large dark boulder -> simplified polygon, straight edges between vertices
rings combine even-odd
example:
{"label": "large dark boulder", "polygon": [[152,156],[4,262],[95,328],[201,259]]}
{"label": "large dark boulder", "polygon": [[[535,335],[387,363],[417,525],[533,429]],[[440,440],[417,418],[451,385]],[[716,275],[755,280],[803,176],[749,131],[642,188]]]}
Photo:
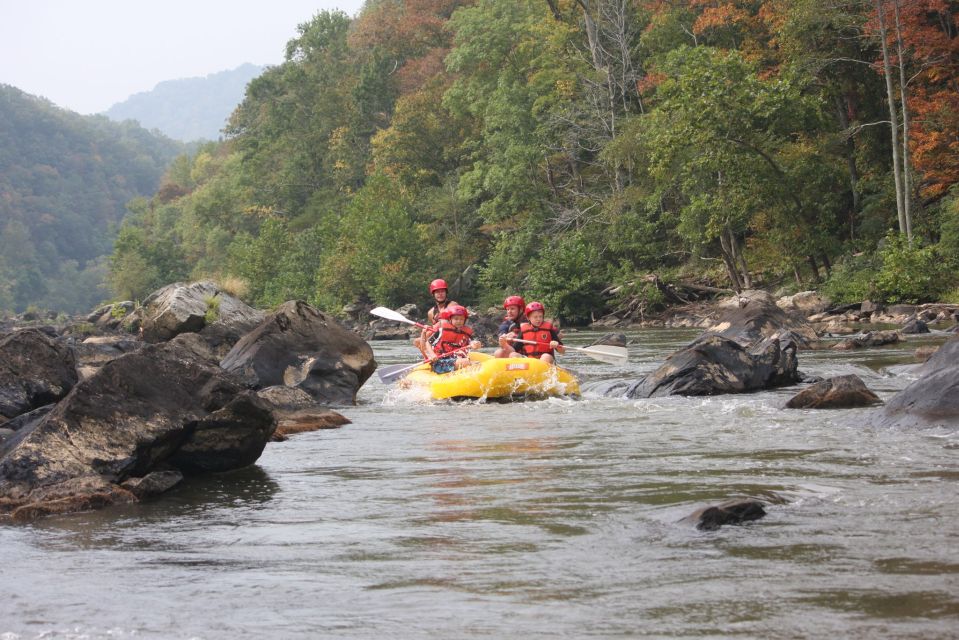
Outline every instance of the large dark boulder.
{"label": "large dark boulder", "polygon": [[0,337],[0,417],[11,418],[63,398],[78,381],[75,354],[71,348],[37,329],[25,329]]}
{"label": "large dark boulder", "polygon": [[944,344],[928,361],[919,367],[917,371],[921,377],[891,398],[875,421],[881,426],[910,427],[959,427],[959,336]]}
{"label": "large dark boulder", "polygon": [[865,383],[855,374],[830,378],[816,383],[808,387],[792,398],[786,404],[786,408],[849,408],[870,406],[881,403],[879,397],[866,387]]}
{"label": "large dark boulder", "polygon": [[331,316],[315,309],[303,301],[288,301],[255,329],[242,338],[223,359],[220,364],[226,370],[239,374],[252,387],[260,389],[276,385],[283,385],[300,388],[312,396],[318,404],[354,404],[357,391],[375,370],[376,365],[370,345],[342,326]]}
{"label": "large dark boulder", "polygon": [[211,328],[208,332],[213,340],[231,341],[230,346],[243,335],[263,321],[265,314],[251,307],[224,291],[215,282],[204,281],[191,283],[173,283],[154,292],[143,301],[142,308],[137,311],[144,339],[150,342],[160,342],[168,340],[182,333],[199,332],[209,326],[220,325],[215,329]]}
{"label": "large dark boulder", "polygon": [[632,398],[643,398],[672,395],[699,396],[747,392],[789,385],[800,381],[795,343],[789,342],[781,344],[777,338],[768,339],[748,350],[736,341],[718,335],[706,334],[687,347],[674,353],[656,370],[626,389],[626,396]]}
{"label": "large dark boulder", "polygon": [[799,347],[807,347],[818,340],[816,332],[804,319],[788,314],[778,306],[772,296],[765,291],[743,291],[737,296],[721,304],[718,318],[705,330],[733,340],[743,345],[752,345],[764,339],[776,337],[781,339],[787,337]]}
{"label": "large dark boulder", "polygon": [[153,472],[176,468],[181,471],[225,470],[249,464],[258,458],[276,425],[268,407],[236,378],[217,367],[194,341],[179,338],[171,342],[148,347],[106,363],[94,376],[81,382],[42,419],[24,426],[4,445],[5,453],[0,459],[0,512],[22,520],[38,515],[76,510],[136,499],[136,493],[119,485],[131,478],[142,478]]}

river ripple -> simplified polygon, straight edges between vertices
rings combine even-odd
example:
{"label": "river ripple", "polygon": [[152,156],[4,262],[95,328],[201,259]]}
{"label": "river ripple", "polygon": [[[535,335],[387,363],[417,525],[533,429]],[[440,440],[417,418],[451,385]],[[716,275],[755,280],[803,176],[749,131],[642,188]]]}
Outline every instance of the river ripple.
{"label": "river ripple", "polygon": [[[959,435],[937,430],[922,432],[872,428],[864,411],[782,411],[793,390],[713,398],[674,398],[632,401],[597,397],[510,404],[429,404],[388,390],[374,378],[360,393],[361,406],[342,411],[354,424],[269,445],[256,467],[191,482],[154,502],[0,528],[0,638],[295,638],[732,637],[955,638],[959,627],[959,509],[957,499]],[[912,344],[862,353],[802,352],[800,369],[820,377],[855,372],[885,399],[909,383]],[[643,331],[624,371],[573,354],[564,360],[587,382],[635,375],[652,369],[696,332]],[[705,502],[752,496],[770,502],[766,519],[705,534],[677,522]],[[413,353],[408,344],[376,343],[380,364],[403,362]],[[571,344],[586,344],[590,334],[574,334]]]}

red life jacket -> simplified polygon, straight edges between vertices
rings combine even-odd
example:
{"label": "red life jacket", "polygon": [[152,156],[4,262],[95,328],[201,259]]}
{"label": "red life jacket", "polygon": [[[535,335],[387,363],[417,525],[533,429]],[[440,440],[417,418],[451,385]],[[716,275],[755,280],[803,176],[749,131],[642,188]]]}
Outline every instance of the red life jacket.
{"label": "red life jacket", "polygon": [[444,320],[438,323],[439,330],[436,342],[432,348],[437,356],[441,356],[445,355],[469,345],[473,336],[473,330],[469,327],[465,325],[459,328],[455,327],[451,322]]}
{"label": "red life jacket", "polygon": [[529,356],[538,357],[544,354],[553,354],[553,349],[549,348],[549,343],[554,339],[553,334],[554,327],[550,322],[544,321],[538,327],[534,327],[531,323],[525,322],[520,325],[520,333],[519,337],[524,340],[534,341],[538,344],[517,343],[517,345],[523,353]]}

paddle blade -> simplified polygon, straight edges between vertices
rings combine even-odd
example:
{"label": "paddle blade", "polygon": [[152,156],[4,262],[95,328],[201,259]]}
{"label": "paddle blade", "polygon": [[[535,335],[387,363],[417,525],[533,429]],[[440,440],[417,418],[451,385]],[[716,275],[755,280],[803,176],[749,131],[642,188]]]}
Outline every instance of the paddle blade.
{"label": "paddle blade", "polygon": [[410,324],[415,326],[419,324],[411,320],[410,320],[401,314],[393,310],[382,307],[376,307],[370,311],[370,314],[375,316],[394,321]]}
{"label": "paddle blade", "polygon": [[421,364],[420,362],[412,365],[404,364],[390,365],[378,368],[377,373],[381,381],[385,384],[390,384],[401,378],[407,373]]}
{"label": "paddle blade", "polygon": [[608,345],[595,345],[590,347],[574,348],[578,351],[582,352],[599,361],[618,366],[625,366],[628,361],[628,350],[624,347]]}

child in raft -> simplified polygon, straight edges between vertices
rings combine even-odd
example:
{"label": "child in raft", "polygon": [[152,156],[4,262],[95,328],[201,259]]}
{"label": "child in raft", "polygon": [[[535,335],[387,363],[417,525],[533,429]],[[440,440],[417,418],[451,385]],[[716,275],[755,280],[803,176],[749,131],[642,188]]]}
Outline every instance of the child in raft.
{"label": "child in raft", "polygon": [[525,313],[528,321],[520,324],[518,332],[512,339],[518,338],[529,342],[516,342],[516,350],[522,355],[529,357],[541,359],[551,364],[555,362],[554,351],[561,354],[565,352],[558,330],[549,322],[545,321],[545,308],[542,303],[534,301],[525,306]]}
{"label": "child in raft", "polygon": [[[451,306],[459,304],[454,301],[448,299],[448,286],[445,280],[437,278],[432,281],[428,287],[430,295],[433,297],[434,305],[427,311],[427,324],[432,326],[444,318],[449,319],[448,311]],[[430,333],[430,329],[424,328],[419,337],[413,340],[414,345],[418,348],[423,355],[427,358],[426,344]]]}
{"label": "child in raft", "polygon": [[435,339],[426,341],[425,348],[428,357],[432,361],[432,370],[436,373],[447,373],[470,365],[471,361],[466,356],[467,349],[478,349],[482,347],[482,343],[473,339],[473,330],[465,324],[469,313],[466,308],[460,305],[451,305],[448,309],[449,319],[441,319],[432,329]]}
{"label": "child in raft", "polygon": [[505,298],[503,305],[506,315],[498,330],[498,340],[499,346],[494,353],[495,358],[521,357],[510,343],[519,333],[519,326],[527,321],[524,311],[525,307],[525,300],[520,295],[510,295]]}

